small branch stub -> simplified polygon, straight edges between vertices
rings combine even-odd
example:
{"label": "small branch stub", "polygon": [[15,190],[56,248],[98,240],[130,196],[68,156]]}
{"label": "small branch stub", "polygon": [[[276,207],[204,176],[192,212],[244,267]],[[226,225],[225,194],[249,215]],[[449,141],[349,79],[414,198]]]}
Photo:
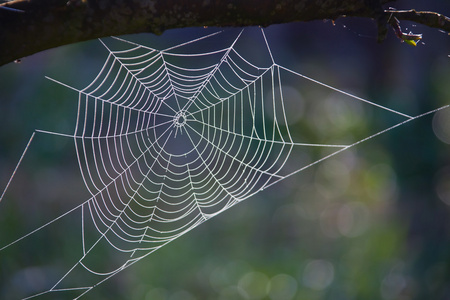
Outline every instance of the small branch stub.
{"label": "small branch stub", "polygon": [[422,40],[422,34],[406,33],[404,33],[401,29],[399,20],[397,18],[393,17],[393,18],[389,20],[389,22],[393,28],[394,31],[396,35],[401,41],[413,46],[416,46],[418,41]]}
{"label": "small branch stub", "polygon": [[430,27],[434,28],[438,28],[449,33],[450,35],[450,18],[438,13],[426,11],[404,10],[386,10],[385,13],[389,14],[388,23],[393,29],[396,35],[401,41],[413,46],[416,46],[418,41],[422,40],[422,34],[406,33],[401,30],[400,24],[399,20],[403,20],[410,21]]}

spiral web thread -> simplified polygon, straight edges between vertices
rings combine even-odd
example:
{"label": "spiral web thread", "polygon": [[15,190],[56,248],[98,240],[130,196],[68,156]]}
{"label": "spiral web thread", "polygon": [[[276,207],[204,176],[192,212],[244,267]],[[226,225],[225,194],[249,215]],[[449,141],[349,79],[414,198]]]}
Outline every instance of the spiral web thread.
{"label": "spiral web thread", "polygon": [[[240,33],[227,48],[201,53],[188,53],[181,51],[191,44],[200,43],[221,32],[216,33],[161,51],[118,38],[113,38],[124,47],[120,50],[112,50],[103,42],[109,54],[101,70],[91,84],[80,90],[50,78],[54,81],[79,93],[77,117],[74,134],[68,134],[39,130],[34,133],[52,134],[73,139],[82,177],[91,197],[80,205],[3,248],[13,244],[75,210],[82,210],[83,252],[80,259],[52,288],[29,298],[52,292],[80,290],[82,296],[97,285],[216,215],[272,185],[315,164],[371,138],[436,110],[414,117],[377,104],[322,83],[275,63],[263,30],[260,31],[270,62],[266,67],[256,66],[240,54],[236,45],[241,37]],[[291,131],[284,96],[283,79],[286,75],[309,82],[380,111],[401,118],[396,124],[352,143],[339,145],[296,141]],[[86,262],[89,255],[94,252],[97,245],[105,243],[124,255],[124,263],[110,271],[97,270]],[[81,267],[100,278],[92,286],[63,287],[63,281],[76,268]],[[310,149],[330,149],[316,159],[300,165],[292,154]],[[96,228],[99,237],[93,241],[85,239],[85,228],[88,223]]]}

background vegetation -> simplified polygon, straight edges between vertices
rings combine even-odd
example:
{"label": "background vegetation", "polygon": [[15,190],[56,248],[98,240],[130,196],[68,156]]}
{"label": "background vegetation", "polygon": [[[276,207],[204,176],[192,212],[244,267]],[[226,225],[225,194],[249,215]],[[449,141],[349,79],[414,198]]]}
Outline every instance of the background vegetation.
{"label": "background vegetation", "polygon": [[[88,294],[87,299],[344,299],[450,299],[450,113],[447,109],[391,131],[294,176],[238,205],[156,252],[140,263],[117,275]],[[447,34],[435,30],[403,23],[413,31],[424,34],[424,44],[412,47],[403,44],[391,34],[387,41],[377,45],[374,25],[366,20],[340,19],[334,27],[331,22],[316,22],[271,26],[266,30],[277,62],[306,75],[362,96],[376,102],[413,115],[450,103],[450,39]],[[0,187],[4,187],[32,132],[37,128],[70,133],[75,117],[77,94],[44,79],[49,76],[82,89],[94,77],[107,53],[96,40],[51,50],[26,58],[19,64],[10,64],[0,68]],[[0,247],[88,198],[82,187],[71,142],[40,135],[32,144],[8,196],[0,204]],[[53,226],[0,253],[0,298],[14,299],[26,291],[54,282],[60,274],[59,264],[72,264],[79,256],[79,214],[61,220]],[[356,137],[365,130],[381,128],[388,120],[368,121],[352,109],[344,110],[345,118],[338,120],[327,118],[326,110],[317,112],[318,126],[312,133],[319,135]],[[202,29],[170,30],[161,36],[143,35],[134,38],[158,48],[197,36]],[[414,8],[432,10],[450,14],[450,5],[437,1],[418,2]]]}

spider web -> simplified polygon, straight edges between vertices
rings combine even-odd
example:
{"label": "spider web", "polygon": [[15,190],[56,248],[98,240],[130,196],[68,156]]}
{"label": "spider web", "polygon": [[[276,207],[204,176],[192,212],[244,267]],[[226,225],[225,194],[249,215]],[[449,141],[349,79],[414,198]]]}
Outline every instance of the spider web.
{"label": "spider web", "polygon": [[[223,211],[288,177],[371,138],[447,106],[416,116],[412,116],[369,101],[320,82],[276,63],[263,30],[260,31],[257,47],[259,58],[251,57],[243,50],[245,43],[242,30],[225,48],[216,48],[221,44],[208,42],[224,33],[218,32],[163,50],[158,50],[119,38],[101,42],[108,51],[108,55],[97,77],[85,88],[78,89],[54,79],[49,79],[78,93],[78,105],[75,129],[72,134],[36,130],[30,140],[38,133],[73,139],[81,175],[90,196],[85,202],[1,249],[6,248],[74,211],[81,211],[82,251],[78,260],[51,288],[30,298],[54,292],[79,291],[78,299],[99,284]],[[312,86],[338,95],[343,103],[372,111],[375,117],[387,117],[393,122],[383,129],[343,142],[331,142],[296,135],[291,128],[301,121],[295,111],[304,100],[292,90],[292,86]],[[112,247],[121,259],[119,264],[108,269],[97,267],[90,257],[94,257],[99,245]],[[66,282],[75,269],[82,269],[91,274],[90,283],[84,286],[67,286]],[[96,239],[88,238],[85,233],[91,230],[97,233]],[[192,49],[193,44],[209,51],[197,52]],[[309,159],[299,159],[297,153],[306,153]],[[14,175],[15,170],[1,198],[2,199]]]}

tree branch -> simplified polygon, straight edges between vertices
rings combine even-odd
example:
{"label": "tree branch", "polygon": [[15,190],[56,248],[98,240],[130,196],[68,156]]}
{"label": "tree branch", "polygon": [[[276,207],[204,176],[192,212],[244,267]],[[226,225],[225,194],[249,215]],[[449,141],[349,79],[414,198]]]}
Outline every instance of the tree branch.
{"label": "tree branch", "polygon": [[388,10],[384,11],[389,15],[389,20],[393,20],[395,17],[399,20],[405,20],[410,21],[424,25],[429,27],[436,28],[443,30],[450,33],[450,18],[443,15],[435,12],[423,11],[416,11],[413,9],[409,10]]}
{"label": "tree branch", "polygon": [[[16,0],[0,4],[0,66],[40,51],[59,46],[106,36],[148,32],[159,34],[168,29],[186,27],[213,26],[267,26],[271,24],[328,19],[336,19],[341,16],[356,16],[377,19],[381,36],[386,33],[387,14],[381,6],[391,0]],[[413,18],[420,23],[423,17],[420,15]],[[401,20],[410,15],[398,13]]]}

